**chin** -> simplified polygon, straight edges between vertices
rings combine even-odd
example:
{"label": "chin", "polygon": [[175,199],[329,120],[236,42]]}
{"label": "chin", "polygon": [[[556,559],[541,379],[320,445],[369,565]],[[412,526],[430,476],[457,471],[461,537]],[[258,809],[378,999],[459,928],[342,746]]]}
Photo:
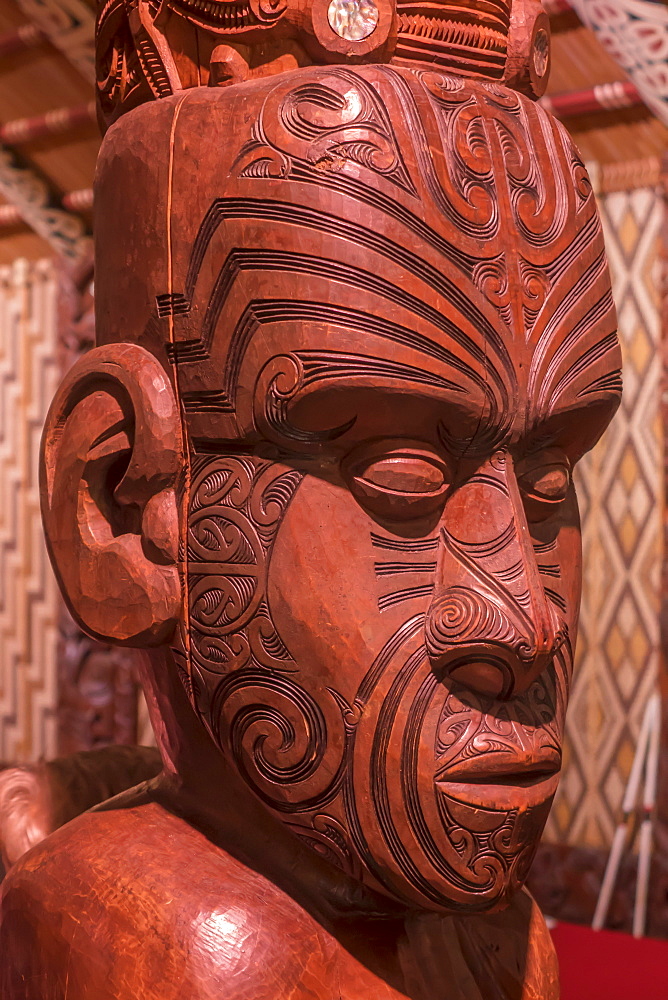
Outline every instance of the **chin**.
{"label": "chin", "polygon": [[525,882],[550,809],[558,778],[556,774],[527,786],[512,786],[491,782],[431,782],[432,797],[439,820],[416,829],[413,816],[404,823],[394,814],[394,830],[404,831],[403,842],[394,837],[391,844],[376,839],[363,858],[366,881],[376,889],[409,906],[434,912],[468,914],[492,912],[506,907]]}

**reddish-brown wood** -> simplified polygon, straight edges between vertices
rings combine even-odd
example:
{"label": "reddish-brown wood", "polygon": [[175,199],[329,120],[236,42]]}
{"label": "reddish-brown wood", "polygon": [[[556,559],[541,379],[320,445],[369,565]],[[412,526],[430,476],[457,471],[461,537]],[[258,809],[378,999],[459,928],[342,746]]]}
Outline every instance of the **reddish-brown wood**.
{"label": "reddish-brown wood", "polygon": [[[44,437],[43,506],[47,541],[68,605],[82,628],[104,641],[145,647],[144,682],[165,770],[159,779],[78,820],[24,858],[7,879],[1,932],[8,998],[245,998],[557,998],[557,972],[545,925],[522,887],[556,787],[579,604],[581,539],[571,469],[602,433],[620,401],[620,354],[599,219],[587,174],[563,128],[531,100],[498,83],[503,76],[530,91],[537,10],[497,5],[505,11],[504,58],[491,69],[472,34],[478,80],[446,75],[438,67],[463,68],[432,38],[418,63],[413,54],[330,46],[325,65],[286,69],[282,34],[249,36],[247,49],[218,40],[209,87],[153,74],[170,85],[112,124],[101,149],[96,189],[96,348],[74,366],[54,400]],[[132,8],[122,36],[183,66],[195,21],[141,4]],[[149,95],[126,57],[103,112],[112,118]],[[485,26],[484,4],[457,12]],[[314,57],[306,27],[289,36]],[[526,39],[522,67],[513,30]]]}
{"label": "reddish-brown wood", "polygon": [[[57,658],[58,699],[57,703],[58,751],[63,756],[116,744],[137,744],[138,731],[138,693],[134,667],[135,655],[133,651],[97,641],[83,633],[63,606],[60,613]],[[58,310],[60,361],[62,371],[68,371],[82,355],[94,346],[95,337],[92,259],[76,270],[64,265],[60,266],[58,289]]]}
{"label": "reddish-brown wood", "polygon": [[[546,88],[550,64],[549,19],[539,0],[461,0],[450,3],[415,3],[410,0],[373,0],[376,27],[369,33],[353,41],[336,32],[330,22],[330,0],[132,0],[111,0],[100,7],[97,38],[97,90],[101,123],[108,125],[124,112],[147,100],[162,98],[189,87],[230,85],[312,63],[396,62],[411,65],[426,63],[466,77],[481,77],[507,84],[533,96],[540,96]],[[353,0],[347,8],[357,9],[360,0]]]}

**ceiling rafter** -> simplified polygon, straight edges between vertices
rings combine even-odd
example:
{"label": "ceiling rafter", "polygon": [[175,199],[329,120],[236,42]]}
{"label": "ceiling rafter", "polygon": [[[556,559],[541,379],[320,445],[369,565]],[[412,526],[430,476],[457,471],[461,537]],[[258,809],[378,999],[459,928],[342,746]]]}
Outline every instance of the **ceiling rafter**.
{"label": "ceiling rafter", "polygon": [[[68,192],[61,200],[61,205],[64,209],[75,212],[91,210],[93,203],[93,188],[87,188]],[[27,224],[21,213],[15,205],[8,203],[0,205],[0,229],[8,229]]]}
{"label": "ceiling rafter", "polygon": [[54,109],[41,115],[15,119],[0,125],[0,142],[12,146],[31,141],[38,138],[66,133],[76,129],[83,125],[94,123],[96,119],[95,102],[89,102],[84,104]]}
{"label": "ceiling rafter", "polygon": [[33,23],[29,23],[19,27],[18,29],[0,34],[0,58],[4,58],[9,56],[18,51],[25,49],[34,47],[44,42],[46,37],[42,31]]}
{"label": "ceiling rafter", "polygon": [[85,0],[15,0],[16,4],[29,21],[45,34],[52,44],[62,52],[66,57],[80,72],[85,79],[91,82],[95,79],[95,16]]}
{"label": "ceiling rafter", "polygon": [[552,114],[561,119],[587,114],[592,114],[642,106],[644,101],[632,81],[620,81],[600,85],[585,89],[546,95],[540,99],[541,105]]}
{"label": "ceiling rafter", "polygon": [[658,120],[668,126],[668,57],[666,47],[666,38],[668,31],[668,5],[654,0],[611,0],[606,4],[594,4],[587,0],[542,0],[554,23],[559,24],[559,17],[572,8],[580,22],[596,36],[603,49],[608,52],[635,87],[640,99]]}
{"label": "ceiling rafter", "polygon": [[[61,197],[41,173],[15,152],[14,146],[42,136],[64,132],[95,119],[93,105],[89,104],[57,109],[42,115],[7,122],[0,126],[0,191],[8,204],[0,207],[0,224],[13,225],[22,220],[50,245],[62,258],[75,263],[91,253],[91,240],[85,221],[73,209],[75,203]],[[75,66],[87,81],[94,79],[94,14],[84,0],[15,0],[16,4],[30,23],[0,37],[0,52],[7,55],[22,48],[35,47],[46,38]]]}

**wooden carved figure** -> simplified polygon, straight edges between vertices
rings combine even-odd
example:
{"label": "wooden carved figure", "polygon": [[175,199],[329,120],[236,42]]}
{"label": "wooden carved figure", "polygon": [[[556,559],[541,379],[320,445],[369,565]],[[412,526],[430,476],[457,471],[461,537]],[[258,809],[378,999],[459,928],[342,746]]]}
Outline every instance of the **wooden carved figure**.
{"label": "wooden carved figure", "polygon": [[557,999],[557,968],[543,918],[522,886],[557,785],[579,605],[581,543],[572,469],[603,432],[620,401],[620,360],[605,252],[591,184],[567,134],[534,101],[548,69],[548,39],[538,5],[490,0],[437,4],[228,0],[111,0],[100,15],[101,119],[110,125],[100,153],[96,195],[96,346],[67,375],[50,411],[43,448],[44,519],[49,548],[67,603],[80,626],[98,639],[144,648],[143,678],[165,767],[161,776],[76,819],[22,859],[5,882],[1,939],[7,1000],[173,1000],[360,1000]]}

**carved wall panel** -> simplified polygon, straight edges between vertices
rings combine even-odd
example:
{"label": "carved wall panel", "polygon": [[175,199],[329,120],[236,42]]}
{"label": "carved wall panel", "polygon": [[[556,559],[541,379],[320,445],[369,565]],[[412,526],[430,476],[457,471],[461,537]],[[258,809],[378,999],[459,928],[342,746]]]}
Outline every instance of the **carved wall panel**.
{"label": "carved wall panel", "polygon": [[12,267],[0,269],[0,761],[30,761],[56,753],[56,660],[57,626],[60,598],[46,551],[39,507],[38,464],[40,434],[50,401],[60,378],[57,338],[57,276],[50,260],[30,264],[19,259]]}
{"label": "carved wall panel", "polygon": [[661,301],[663,279],[662,238],[667,222],[660,186],[600,194],[599,201],[619,321],[625,391],[619,414],[595,449],[582,462],[577,473],[583,524],[583,595],[574,685],[567,720],[566,757],[562,780],[545,833],[545,840],[609,850],[633,756],[645,703],[658,682],[660,663],[660,613],[664,504],[663,456],[664,430],[660,411],[663,352]]}

